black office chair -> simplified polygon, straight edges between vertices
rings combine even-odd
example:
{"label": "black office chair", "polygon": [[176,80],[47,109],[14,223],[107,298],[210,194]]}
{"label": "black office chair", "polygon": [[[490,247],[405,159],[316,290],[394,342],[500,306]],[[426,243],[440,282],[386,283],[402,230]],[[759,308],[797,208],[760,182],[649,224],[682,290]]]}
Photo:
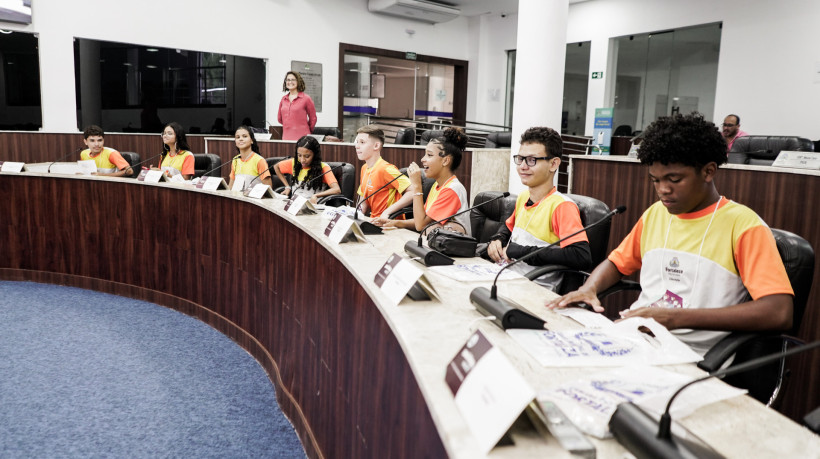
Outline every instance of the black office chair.
{"label": "black office chair", "polygon": [[511,148],[511,131],[503,131],[501,132],[491,132],[485,140],[485,148]]}
{"label": "black office chair", "polygon": [[[435,183],[434,179],[427,178],[422,169],[422,185],[423,199],[426,204],[429,193]],[[400,216],[404,215],[405,219],[413,219],[413,206],[411,205],[398,210],[389,216],[390,219],[395,219]],[[407,168],[401,168],[400,171],[402,174],[407,175]]]}
{"label": "black office chair", "polygon": [[[267,165],[270,169],[272,186],[270,187],[279,194],[282,191],[287,184],[282,183],[274,171],[273,166],[277,163],[283,160],[293,158],[291,157],[268,157],[270,158],[265,158]],[[290,174],[285,174],[286,179],[290,180]]]}
{"label": "black office chair", "polygon": [[412,128],[402,128],[397,131],[395,137],[394,144],[403,145],[415,145],[416,130]]}
{"label": "black office chair", "polygon": [[[490,203],[474,209],[470,211],[471,234],[477,240],[478,244],[476,251],[476,256],[485,256],[488,244],[491,237],[496,234],[509,217],[514,213],[517,196],[513,194],[505,198],[498,199]],[[485,191],[477,194],[473,202],[473,206],[486,202],[503,194],[501,191]]]}
{"label": "black office chair", "polygon": [[[736,365],[752,359],[784,350],[791,344],[803,344],[800,340],[793,337],[798,333],[805,311],[813,277],[815,256],[812,246],[802,237],[787,231],[771,228],[776,244],[794,292],[792,329],[786,334],[755,332],[733,332],[721,340],[707,352],[698,367],[708,372],[715,371],[723,366],[731,356],[736,355],[731,365]],[[783,360],[765,367],[725,378],[726,383],[748,390],[751,396],[770,407],[776,402],[790,373]]]}
{"label": "black office chair", "polygon": [[356,189],[355,172],[355,168],[352,164],[344,162],[327,162],[326,164],[330,167],[340,186],[341,194],[326,196],[319,199],[318,203],[338,207],[344,205],[345,203],[354,204],[354,194]]}
{"label": "black office chair", "polygon": [[342,137],[341,131],[336,127],[315,127],[312,134],[317,135],[331,136],[337,138],[341,139]]}
{"label": "black office chair", "polygon": [[426,146],[431,139],[439,137],[443,135],[444,130],[427,130],[421,133],[419,145]]}
{"label": "black office chair", "polygon": [[136,178],[139,174],[141,172],[141,168],[134,168],[133,165],[140,163],[141,159],[140,154],[133,152],[120,152],[121,156],[128,162],[129,166],[131,166],[133,171],[131,175],[125,175],[122,177],[131,178]]}
{"label": "black office chair", "polygon": [[[707,352],[698,367],[710,373],[719,369],[734,355],[732,366],[746,362],[752,359],[784,350],[790,344],[803,344],[800,340],[786,334],[770,332],[732,332],[717,343]],[[771,228],[794,293],[793,325],[788,334],[796,335],[800,327],[809,296],[814,270],[814,250],[806,240],[799,236],[787,231]],[[725,379],[727,383],[749,391],[749,395],[768,406],[772,405],[777,401],[789,373],[784,359],[776,363],[729,377]],[[634,281],[622,281],[598,295],[599,299],[603,299],[610,294],[625,290],[640,290],[640,285]]]}
{"label": "black office chair", "polygon": [[[583,284],[586,274],[562,265],[547,265],[538,267],[529,272],[525,276],[532,281],[548,273],[557,272],[564,272],[564,278],[555,292],[562,295],[575,290]],[[611,219],[587,231],[587,238],[589,242],[593,268],[606,259],[611,223]],[[578,205],[582,225],[586,226],[599,220],[610,212],[609,206],[598,200],[587,196],[569,194],[564,194]]]}
{"label": "black office chair", "polygon": [[632,126],[628,125],[619,125],[615,130],[612,135],[613,137],[616,136],[631,136],[633,131]]}
{"label": "black office chair", "polygon": [[221,158],[215,154],[204,154],[194,153],[194,178],[201,177],[207,173],[207,176],[220,177],[221,175],[221,169],[213,170],[220,166],[221,162]]}

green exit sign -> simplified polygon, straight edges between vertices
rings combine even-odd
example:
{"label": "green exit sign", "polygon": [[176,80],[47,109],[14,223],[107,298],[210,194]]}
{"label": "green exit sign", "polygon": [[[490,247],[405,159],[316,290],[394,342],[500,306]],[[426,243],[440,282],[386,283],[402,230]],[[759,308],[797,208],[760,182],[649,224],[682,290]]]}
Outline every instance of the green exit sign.
{"label": "green exit sign", "polygon": [[409,60],[416,60],[417,58],[417,54],[414,52],[406,52],[406,59]]}
{"label": "green exit sign", "polygon": [[602,79],[603,77],[603,73],[605,72],[592,72],[592,79]]}

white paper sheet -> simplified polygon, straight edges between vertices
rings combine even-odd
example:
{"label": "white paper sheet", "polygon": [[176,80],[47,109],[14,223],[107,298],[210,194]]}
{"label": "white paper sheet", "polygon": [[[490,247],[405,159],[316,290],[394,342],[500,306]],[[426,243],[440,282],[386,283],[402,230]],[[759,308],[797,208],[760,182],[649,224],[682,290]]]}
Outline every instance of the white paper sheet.
{"label": "white paper sheet", "polygon": [[[678,339],[662,326],[652,319],[642,318],[631,318],[616,323],[612,326],[604,329],[584,329],[569,331],[550,331],[511,329],[506,332],[540,363],[548,367],[579,367],[592,366],[599,367],[633,365],[662,365],[698,362],[703,358]],[[638,327],[647,327],[655,336],[640,332]]]}
{"label": "white paper sheet", "polygon": [[[436,266],[428,268],[432,272],[442,275],[461,282],[492,282],[499,271],[502,267],[495,264],[486,263],[484,264],[459,264],[443,266]],[[499,278],[499,280],[512,280],[525,278],[523,276],[507,269]]]}

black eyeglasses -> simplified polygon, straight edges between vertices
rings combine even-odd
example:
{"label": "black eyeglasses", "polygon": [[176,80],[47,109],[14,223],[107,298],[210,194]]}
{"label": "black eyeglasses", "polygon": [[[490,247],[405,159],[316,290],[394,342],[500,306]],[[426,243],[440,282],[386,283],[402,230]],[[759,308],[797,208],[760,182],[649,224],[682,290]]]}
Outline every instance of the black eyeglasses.
{"label": "black eyeglasses", "polygon": [[725,127],[734,127],[737,125],[735,124],[727,123],[723,123],[722,126]]}
{"label": "black eyeglasses", "polygon": [[549,160],[555,157],[539,157],[527,156],[513,155],[513,159],[516,165],[521,165],[526,159],[526,164],[530,167],[534,167],[538,160]]}

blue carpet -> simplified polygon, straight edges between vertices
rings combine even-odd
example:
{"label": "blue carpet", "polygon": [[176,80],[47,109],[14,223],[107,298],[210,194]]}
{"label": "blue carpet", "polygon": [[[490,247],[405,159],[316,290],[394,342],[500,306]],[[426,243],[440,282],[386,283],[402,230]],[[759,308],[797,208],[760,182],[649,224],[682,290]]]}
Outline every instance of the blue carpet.
{"label": "blue carpet", "polygon": [[81,289],[33,283],[0,281],[0,457],[304,457],[304,451],[290,423],[279,410],[272,385],[260,365],[233,341],[198,320],[154,304]]}

